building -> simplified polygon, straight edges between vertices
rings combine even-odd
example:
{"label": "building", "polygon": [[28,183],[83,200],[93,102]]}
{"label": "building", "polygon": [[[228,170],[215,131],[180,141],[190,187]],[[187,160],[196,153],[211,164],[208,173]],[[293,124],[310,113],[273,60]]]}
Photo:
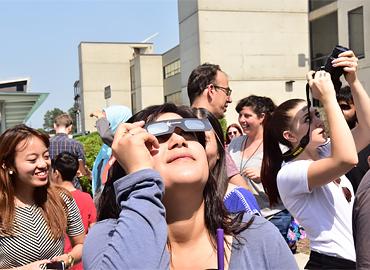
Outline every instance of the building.
{"label": "building", "polygon": [[325,63],[326,57],[337,43],[350,49],[351,48],[359,59],[359,77],[365,88],[369,94],[370,88],[370,2],[365,0],[309,0],[309,7],[310,44],[311,53],[311,66],[315,70]]}
{"label": "building", "polygon": [[[339,44],[353,48],[360,59],[360,80],[367,86],[370,73],[368,55],[370,36],[366,34],[370,26],[370,20],[365,19],[370,10],[370,4],[363,0],[273,0],[246,1],[242,0],[229,1],[225,0],[178,0],[180,44],[160,55],[153,54],[153,43],[100,43],[82,42],[79,47],[80,65],[81,110],[82,114],[81,121],[84,130],[94,130],[94,121],[88,117],[89,112],[98,108],[102,108],[109,104],[122,104],[130,107],[135,112],[149,105],[162,103],[164,101],[180,104],[189,104],[186,87],[189,74],[198,65],[206,62],[219,64],[229,76],[233,102],[229,107],[226,118],[229,124],[237,121],[237,115],[234,109],[238,100],[252,94],[269,96],[278,104],[289,98],[305,98],[305,74],[311,68],[320,67],[335,45]],[[111,84],[112,98],[106,102],[103,97],[104,88]]]}
{"label": "building", "polygon": [[[153,55],[153,43],[121,43],[81,42],[79,46],[79,64],[80,76],[78,87],[75,87],[75,100],[78,100],[78,108],[74,108],[80,111],[81,127],[82,131],[94,131],[95,119],[89,117],[90,113],[96,110],[115,104],[119,104],[127,106],[135,110],[139,110],[143,107],[153,104],[163,103],[162,55]],[[104,88],[110,89],[110,98],[104,99]]]}
{"label": "building", "polygon": [[25,123],[31,116],[34,112],[44,101],[47,97],[49,93],[30,93],[26,91],[29,85],[29,78],[23,78],[21,79],[12,80],[4,81],[0,81],[0,133],[4,132],[6,129],[18,124]]}

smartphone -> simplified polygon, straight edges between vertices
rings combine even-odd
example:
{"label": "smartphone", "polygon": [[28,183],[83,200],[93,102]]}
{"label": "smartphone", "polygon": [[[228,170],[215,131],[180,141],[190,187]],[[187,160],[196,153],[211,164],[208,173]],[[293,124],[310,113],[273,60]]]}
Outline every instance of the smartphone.
{"label": "smartphone", "polygon": [[67,269],[65,268],[65,264],[64,261],[56,261],[58,262],[54,262],[48,263],[46,265],[46,269],[62,270],[63,270]]}

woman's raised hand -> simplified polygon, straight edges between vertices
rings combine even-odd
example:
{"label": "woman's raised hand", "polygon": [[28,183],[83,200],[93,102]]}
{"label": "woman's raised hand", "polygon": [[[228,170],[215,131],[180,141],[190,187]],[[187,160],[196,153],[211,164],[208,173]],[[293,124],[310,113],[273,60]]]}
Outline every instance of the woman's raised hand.
{"label": "woman's raised hand", "polygon": [[119,126],[115,134],[114,140],[112,144],[112,151],[114,156],[127,173],[132,173],[140,170],[149,168],[153,168],[152,154],[153,156],[159,147],[159,143],[156,137],[149,133],[143,128],[144,124],[144,120],[139,122],[131,123],[124,123]]}
{"label": "woman's raised hand", "polygon": [[332,62],[333,67],[342,67],[345,72],[344,75],[346,80],[350,85],[358,79],[357,76],[356,72],[358,67],[358,59],[355,55],[353,51],[349,50],[338,55],[338,58],[334,59]]}
{"label": "woman's raised hand", "polygon": [[323,102],[324,101],[328,98],[333,98],[333,96],[335,100],[335,90],[329,73],[323,70],[321,70],[316,72],[312,71],[308,72],[306,75],[307,80],[310,87],[313,98],[317,99]]}

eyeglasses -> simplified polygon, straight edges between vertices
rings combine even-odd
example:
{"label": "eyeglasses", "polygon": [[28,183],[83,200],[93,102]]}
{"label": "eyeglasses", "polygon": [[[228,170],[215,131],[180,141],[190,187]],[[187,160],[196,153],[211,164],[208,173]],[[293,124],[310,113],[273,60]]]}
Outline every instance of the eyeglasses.
{"label": "eyeglasses", "polygon": [[173,133],[176,127],[181,129],[186,132],[201,132],[208,131],[212,129],[212,127],[208,119],[186,118],[181,119],[175,119],[153,122],[146,124],[144,128],[148,131],[147,132],[157,137],[160,136]]}
{"label": "eyeglasses", "polygon": [[339,105],[342,111],[343,110],[350,110],[351,108],[351,106],[347,104],[339,104]]}
{"label": "eyeglasses", "polygon": [[237,135],[238,132],[236,131],[231,131],[226,134],[230,135]]}
{"label": "eyeglasses", "polygon": [[223,87],[213,84],[212,84],[215,89],[220,89],[228,96],[230,96],[232,92],[232,89]]}

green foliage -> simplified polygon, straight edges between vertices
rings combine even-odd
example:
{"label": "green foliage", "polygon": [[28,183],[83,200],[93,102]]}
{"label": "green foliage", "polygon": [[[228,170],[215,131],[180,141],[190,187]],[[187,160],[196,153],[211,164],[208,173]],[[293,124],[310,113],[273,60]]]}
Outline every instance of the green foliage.
{"label": "green foliage", "polygon": [[[99,152],[102,145],[103,144],[101,138],[97,132],[94,132],[87,135],[79,136],[74,138],[78,141],[81,142],[84,148],[86,160],[86,164],[90,171],[91,169],[92,171],[93,164],[98,153]],[[90,179],[86,176],[84,176],[80,178],[80,183],[82,187],[85,192],[89,192],[91,194],[92,189]]]}
{"label": "green foliage", "polygon": [[84,148],[86,159],[86,164],[90,170],[91,170],[96,157],[103,143],[98,133],[94,132],[87,135],[81,136],[74,138],[78,141],[81,142]]}
{"label": "green foliage", "polygon": [[49,110],[45,113],[44,118],[43,128],[47,131],[49,131],[53,130],[54,126],[54,119],[59,115],[65,113],[65,112],[58,108],[54,108],[53,110]]}
{"label": "green foliage", "polygon": [[87,192],[91,194],[92,196],[92,186],[90,180],[87,176],[83,176],[79,178],[80,183],[84,192]]}
{"label": "green foliage", "polygon": [[219,119],[219,122],[222,128],[224,136],[225,136],[227,127],[227,122],[225,118],[221,118],[223,119]]}

